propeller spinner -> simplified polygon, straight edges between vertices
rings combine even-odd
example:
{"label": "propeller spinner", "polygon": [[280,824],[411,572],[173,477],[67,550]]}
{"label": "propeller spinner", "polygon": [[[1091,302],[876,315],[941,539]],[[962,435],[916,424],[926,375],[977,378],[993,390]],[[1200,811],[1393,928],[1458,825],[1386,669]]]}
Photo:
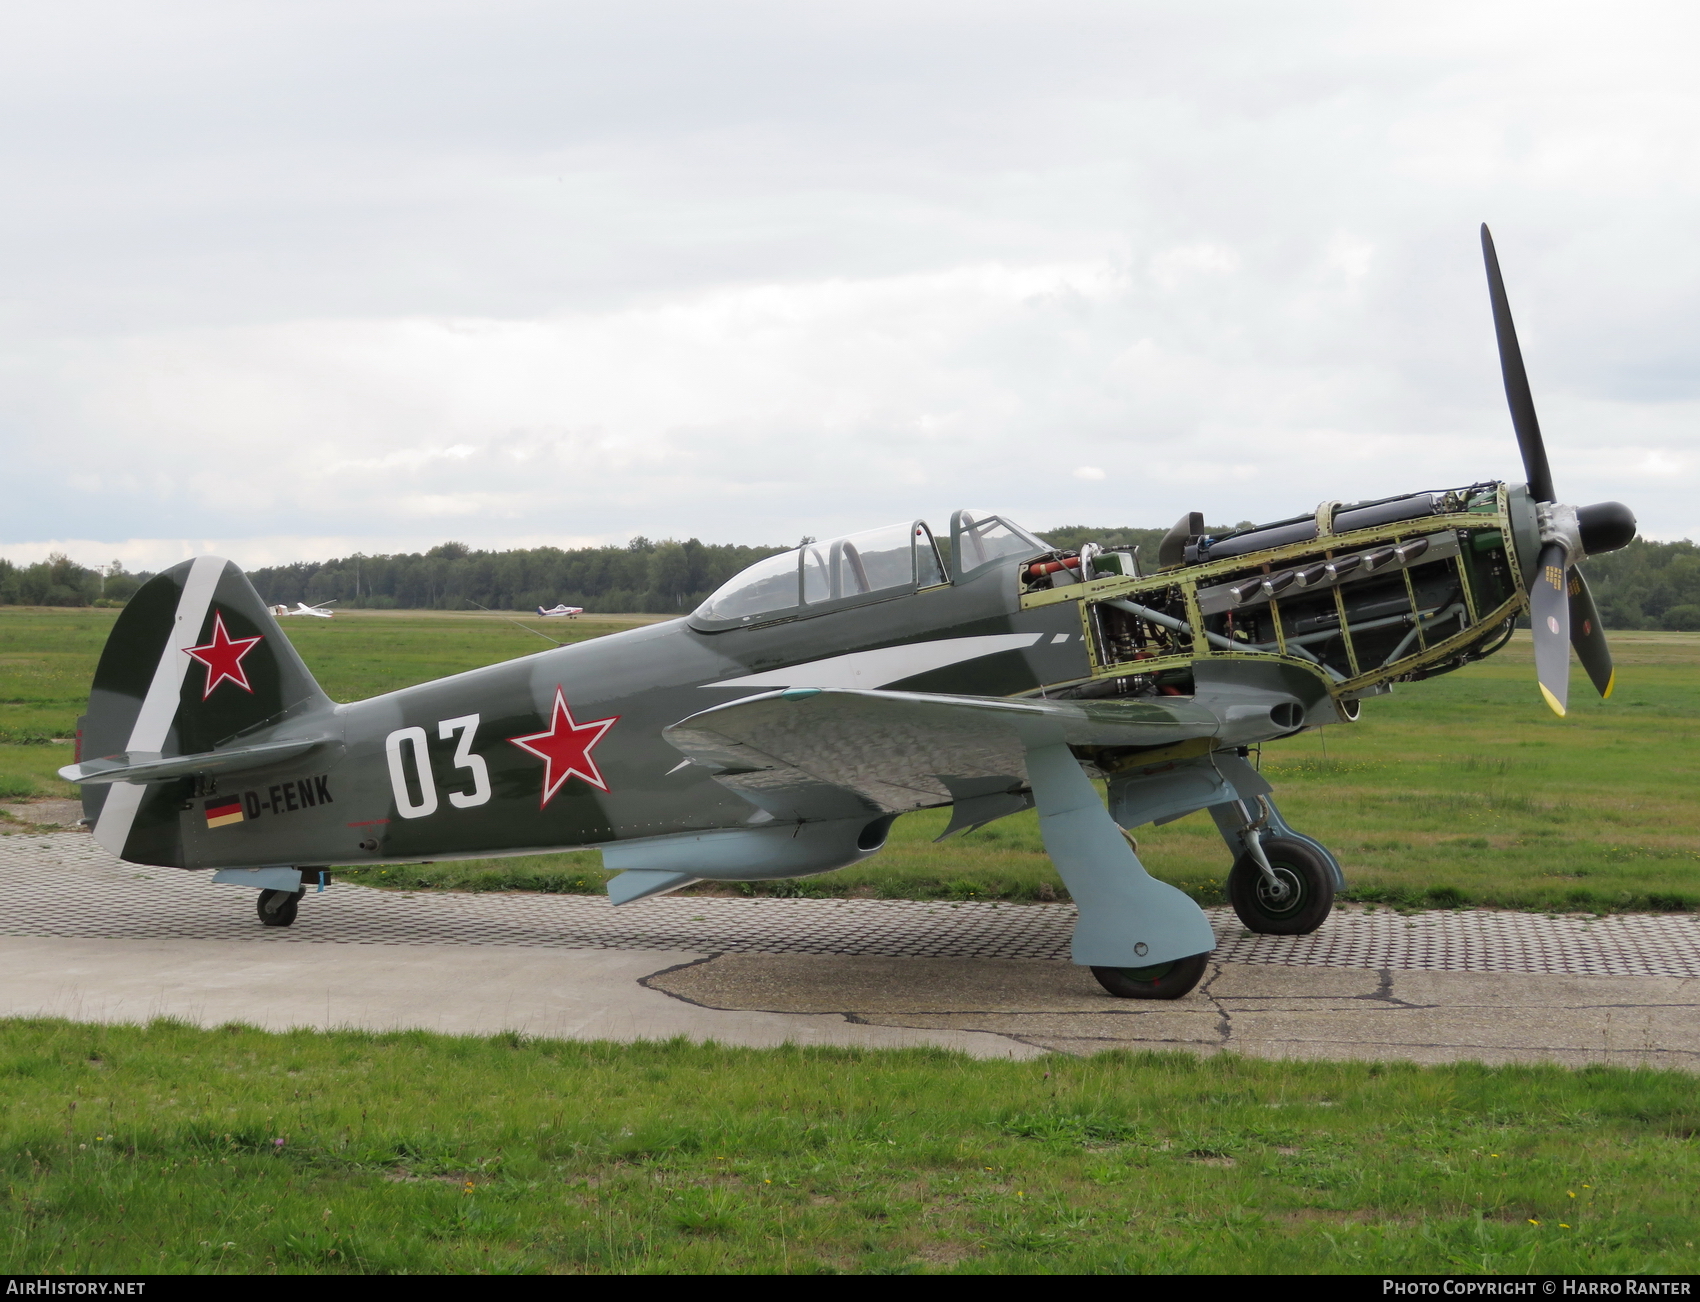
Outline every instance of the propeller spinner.
{"label": "propeller spinner", "polygon": [[1529,496],[1535,503],[1541,543],[1529,598],[1538,683],[1548,705],[1562,717],[1568,709],[1569,647],[1573,647],[1601,698],[1610,696],[1616,677],[1595,604],[1579,564],[1586,556],[1620,549],[1634,538],[1637,526],[1633,513],[1621,503],[1610,502],[1575,508],[1558,502],[1491,233],[1483,223],[1481,237],[1506,395],[1526,474]]}

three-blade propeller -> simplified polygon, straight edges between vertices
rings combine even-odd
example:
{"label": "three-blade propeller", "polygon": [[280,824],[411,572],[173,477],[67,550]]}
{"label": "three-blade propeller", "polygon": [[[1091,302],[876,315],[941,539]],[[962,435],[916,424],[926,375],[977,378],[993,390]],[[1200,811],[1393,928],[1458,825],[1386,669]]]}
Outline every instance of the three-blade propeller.
{"label": "three-blade propeller", "polygon": [[[1633,514],[1619,503],[1604,503],[1575,509],[1571,529],[1544,527],[1560,513],[1546,513],[1543,524],[1543,541],[1529,595],[1538,684],[1549,706],[1562,717],[1567,710],[1570,646],[1574,649],[1600,696],[1609,698],[1615,682],[1613,665],[1593,598],[1579,564],[1583,556],[1618,549],[1634,538],[1636,523]],[[1484,223],[1481,236],[1506,395],[1526,474],[1529,495],[1536,503],[1558,507],[1551,473],[1492,237]]]}

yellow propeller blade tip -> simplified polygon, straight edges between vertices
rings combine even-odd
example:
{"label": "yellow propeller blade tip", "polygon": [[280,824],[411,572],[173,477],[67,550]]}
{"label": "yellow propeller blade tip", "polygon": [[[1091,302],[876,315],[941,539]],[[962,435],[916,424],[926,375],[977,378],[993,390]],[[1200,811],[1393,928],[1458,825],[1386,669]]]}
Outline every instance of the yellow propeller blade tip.
{"label": "yellow propeller blade tip", "polygon": [[1615,686],[1615,667],[1609,676],[1607,685],[1601,694],[1602,699],[1610,699]]}
{"label": "yellow propeller blade tip", "polygon": [[1538,684],[1545,700],[1554,713],[1561,717],[1565,717],[1567,713],[1566,708],[1544,684]]}

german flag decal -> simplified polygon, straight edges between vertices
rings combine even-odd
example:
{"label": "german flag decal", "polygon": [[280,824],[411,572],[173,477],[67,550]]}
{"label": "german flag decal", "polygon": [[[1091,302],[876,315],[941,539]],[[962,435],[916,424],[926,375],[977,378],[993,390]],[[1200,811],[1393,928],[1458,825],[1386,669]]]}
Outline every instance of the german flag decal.
{"label": "german flag decal", "polygon": [[242,802],[239,797],[212,799],[205,802],[204,807],[207,828],[211,829],[239,823],[244,821]]}

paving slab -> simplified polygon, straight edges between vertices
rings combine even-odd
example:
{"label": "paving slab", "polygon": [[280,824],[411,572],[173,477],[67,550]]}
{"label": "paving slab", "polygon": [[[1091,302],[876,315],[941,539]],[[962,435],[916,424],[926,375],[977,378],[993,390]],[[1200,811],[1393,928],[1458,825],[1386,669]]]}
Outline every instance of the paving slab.
{"label": "paving slab", "polygon": [[[1086,986],[1089,976],[1048,970],[1062,965],[1029,960],[978,960],[941,967],[937,960],[726,954],[649,977],[645,984],[710,1008],[821,1013],[833,1007],[868,1025],[1000,1034],[1040,1048],[1073,1053],[1184,1047],[1280,1057],[1516,1062],[1614,1063],[1700,1070],[1700,992],[1692,979],[1481,975],[1466,973],[1335,972],[1309,997],[1292,969],[1221,963],[1184,999],[1160,1002],[1121,1001]],[[1502,1004],[1493,997],[1503,988],[1512,996]]]}
{"label": "paving slab", "polygon": [[1184,1000],[1156,1003],[1113,999],[1067,957],[1073,905],[671,897],[614,910],[603,897],[392,892],[339,884],[304,899],[298,924],[285,930],[258,926],[251,890],[211,885],[205,874],[122,863],[84,835],[41,831],[0,836],[0,1014],[134,1021],[165,1015],[208,1024],[236,1020],[272,1028],[347,1026],[624,1039],[682,1036],[741,1044],[939,1045],[986,1057],[1175,1047],[1279,1057],[1630,1063],[1700,1070],[1700,916],[1645,915],[1599,918],[1462,911],[1409,915],[1343,908],[1310,937],[1251,936],[1226,909],[1209,911],[1219,942],[1209,977]]}
{"label": "paving slab", "polygon": [[[85,834],[43,832],[0,837],[0,934],[249,940],[269,944],[495,945],[551,948],[1066,960],[1076,913],[1073,905],[889,900],[662,897],[614,910],[605,897],[511,893],[400,893],[340,884],[305,899],[295,927],[256,932],[248,889],[209,884],[210,874],[129,864],[113,857]],[[1556,916],[1477,910],[1404,914],[1347,905],[1309,937],[1256,936],[1244,930],[1229,908],[1207,909],[1218,943],[1214,958],[1232,964],[1281,967],[1700,977],[1700,914]]]}
{"label": "paving slab", "polygon": [[27,834],[33,830],[33,825],[71,828],[84,818],[80,801],[60,799],[46,799],[23,802],[0,802],[0,813],[15,822],[9,823],[0,819],[0,836],[8,833]]}
{"label": "paving slab", "polygon": [[1224,967],[1209,983],[1209,988],[1218,999],[1246,998],[1267,999],[1289,998],[1307,1000],[1334,998],[1352,999],[1384,993],[1387,983],[1379,968],[1321,969],[1258,965],[1233,964]]}
{"label": "paving slab", "polygon": [[969,1012],[975,1010],[1042,1010],[1048,1013],[1092,1013],[1116,1005],[1086,969],[1058,961],[987,958],[972,960],[845,955],[737,954],[667,972],[648,981],[649,986],[709,1007],[794,1013],[878,1010],[884,1015]]}
{"label": "paving slab", "polygon": [[787,1043],[872,1048],[942,1046],[980,1057],[1027,1058],[1044,1051],[1009,1038],[965,1030],[919,1030],[861,1023],[841,1015],[792,1015],[706,1009],[646,987],[641,980],[676,964],[702,961],[702,954],[497,948],[455,949],[256,945],[245,942],[0,937],[0,1016],[140,1023],[167,1016],[209,1027],[234,1021],[267,1029],[420,1029],[451,1034],[493,1034],[508,1030],[548,1038],[631,1040],[683,1037],[763,1048]]}
{"label": "paving slab", "polygon": [[1431,1004],[1440,1000],[1465,1001],[1485,1007],[1510,1011],[1509,1016],[1520,1017],[1524,1008],[1589,1006],[1603,1000],[1625,1000],[1636,1005],[1668,1005],[1692,1008],[1700,999],[1700,979],[1676,977],[1653,977],[1619,978],[1606,987],[1588,977],[1557,974],[1502,973],[1491,976],[1457,973],[1436,981],[1438,974],[1416,971],[1392,971],[1389,976],[1389,997],[1415,1005]]}

